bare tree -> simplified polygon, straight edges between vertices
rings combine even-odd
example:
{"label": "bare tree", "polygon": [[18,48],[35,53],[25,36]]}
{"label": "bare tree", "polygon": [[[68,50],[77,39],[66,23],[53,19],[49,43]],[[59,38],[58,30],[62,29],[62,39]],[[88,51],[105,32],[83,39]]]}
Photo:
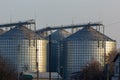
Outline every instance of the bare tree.
{"label": "bare tree", "polygon": [[103,80],[104,77],[103,72],[103,68],[99,62],[98,61],[94,61],[92,62],[85,67],[82,71],[83,76],[83,80]]}
{"label": "bare tree", "polygon": [[117,52],[118,51],[114,50],[109,53],[108,54],[106,57],[106,62],[108,65],[108,69],[109,77],[113,75],[114,71],[114,62],[113,61],[117,53]]}
{"label": "bare tree", "polygon": [[[80,73],[80,71],[78,72],[73,76],[71,77],[75,80],[106,80],[107,76],[108,75],[104,75],[105,69],[105,67],[101,66],[101,64],[97,61],[93,61],[89,64],[86,64],[88,65],[84,68],[83,69]],[[112,77],[112,75],[114,71],[114,62],[113,61],[117,53],[117,52],[115,49],[113,52],[112,50],[110,53],[109,52],[107,56],[106,54],[106,64],[108,64],[108,68],[109,67],[107,71],[109,74],[109,80],[111,75]]]}
{"label": "bare tree", "polygon": [[72,79],[77,80],[104,80],[103,69],[103,68],[99,62],[97,61],[93,61],[84,68],[83,69],[82,71],[73,76],[72,75]]}
{"label": "bare tree", "polygon": [[0,56],[0,80],[17,80],[17,76],[15,70],[13,70],[13,69],[9,67],[9,64],[8,66],[4,59]]}

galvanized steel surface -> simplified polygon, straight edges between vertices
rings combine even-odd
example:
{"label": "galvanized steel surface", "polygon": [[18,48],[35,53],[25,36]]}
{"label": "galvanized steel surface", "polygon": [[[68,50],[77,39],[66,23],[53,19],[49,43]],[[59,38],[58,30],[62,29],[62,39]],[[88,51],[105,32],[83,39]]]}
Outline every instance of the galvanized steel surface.
{"label": "galvanized steel surface", "polygon": [[3,39],[14,39],[12,40],[16,39],[20,40],[21,39],[37,39],[46,40],[41,36],[39,36],[39,35],[35,33],[31,30],[24,26],[18,27],[20,26],[16,27],[8,31],[0,36],[2,40]]}
{"label": "galvanized steel surface", "polygon": [[59,54],[60,46],[59,48],[60,43],[59,45],[60,41],[61,41],[65,38],[69,36],[71,34],[65,30],[61,29],[58,30],[54,32],[50,35],[51,39],[50,42],[51,40],[51,64],[49,66],[51,67],[51,71],[54,72],[58,72],[59,70],[58,71],[59,62],[60,52]]}
{"label": "galvanized steel surface", "polygon": [[16,27],[7,32],[0,36],[0,54],[4,59],[5,57],[5,61],[14,69],[20,72],[25,71],[36,71],[36,52],[38,55],[38,65],[39,63],[38,67],[40,72],[45,72],[47,68],[46,69],[47,63],[47,40],[46,40],[43,38],[34,33],[32,30],[30,30],[27,28],[23,26],[24,27]]}
{"label": "galvanized steel surface", "polygon": [[[56,41],[60,41],[64,39],[70,35],[71,33],[63,29],[60,29],[56,31],[49,35],[51,35],[51,40]],[[48,37],[47,38],[48,40]]]}
{"label": "galvanized steel surface", "polygon": [[107,55],[111,51],[116,49],[116,42],[117,41],[113,40],[105,35],[101,33],[90,27],[86,28],[84,28],[73,34],[65,39],[64,40],[61,45],[61,49],[63,50],[61,53],[61,59],[60,57],[61,65],[61,73],[63,76],[65,80],[70,80],[70,78],[72,74],[72,73],[77,72],[81,70],[91,62],[94,61],[98,61],[102,64],[100,65],[104,65],[104,58],[105,54]]}
{"label": "galvanized steel surface", "polygon": [[104,40],[107,41],[115,41],[113,40],[107,36],[102,33],[101,33],[93,28],[91,27],[86,27],[82,29],[71,35],[64,40],[92,40],[99,41],[97,40],[104,41]]}

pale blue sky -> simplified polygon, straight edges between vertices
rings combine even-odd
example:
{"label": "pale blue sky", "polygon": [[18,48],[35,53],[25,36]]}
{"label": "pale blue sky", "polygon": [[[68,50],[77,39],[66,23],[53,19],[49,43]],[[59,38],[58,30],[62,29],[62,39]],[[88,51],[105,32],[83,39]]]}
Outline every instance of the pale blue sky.
{"label": "pale blue sky", "polygon": [[105,31],[106,35],[107,35],[113,39],[117,40],[118,46],[119,48],[120,46],[120,9],[120,0],[0,0],[0,23],[5,23],[10,22],[10,17],[12,21],[12,22],[19,21],[23,20],[22,21],[30,19],[36,19],[37,26],[38,28],[42,28],[46,26],[47,24],[50,26],[59,25],[63,25],[72,24],[72,19],[74,20],[74,24],[79,24],[90,22],[95,22],[102,21],[106,28],[105,27]]}

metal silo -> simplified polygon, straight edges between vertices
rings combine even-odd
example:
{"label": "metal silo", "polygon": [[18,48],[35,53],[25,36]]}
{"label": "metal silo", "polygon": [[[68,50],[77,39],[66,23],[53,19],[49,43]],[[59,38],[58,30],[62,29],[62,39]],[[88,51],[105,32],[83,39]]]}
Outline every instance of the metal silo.
{"label": "metal silo", "polygon": [[36,53],[38,56],[37,55],[38,66],[39,72],[44,72],[46,71],[47,61],[47,56],[46,58],[47,50],[47,40],[46,40],[43,38],[34,33],[33,31],[24,26],[20,26],[16,27],[1,35],[0,38],[0,55],[4,58],[5,58],[6,61],[11,67],[19,72],[32,71],[32,72],[36,71]]}
{"label": "metal silo", "polygon": [[80,71],[83,68],[92,61],[99,61],[103,66],[104,64],[104,57],[106,53],[106,56],[109,52],[115,49],[116,49],[116,41],[111,39],[112,38],[110,38],[103,34],[91,27],[86,27],[82,29],[71,35],[65,39],[62,43],[63,51],[61,55],[61,62],[62,70],[64,77],[65,80],[70,80],[70,77],[72,73]]}
{"label": "metal silo", "polygon": [[[50,38],[52,39],[48,41],[51,41],[51,54],[50,58],[51,60],[51,64],[49,64],[49,68],[50,67],[52,72],[58,72],[59,61],[59,57],[60,53],[59,55],[60,47],[59,48],[60,44],[60,40],[61,41],[70,35],[71,34],[67,31],[63,29],[59,29],[48,36],[52,37]],[[47,38],[48,40],[48,37]],[[49,56],[49,53],[48,54]]]}

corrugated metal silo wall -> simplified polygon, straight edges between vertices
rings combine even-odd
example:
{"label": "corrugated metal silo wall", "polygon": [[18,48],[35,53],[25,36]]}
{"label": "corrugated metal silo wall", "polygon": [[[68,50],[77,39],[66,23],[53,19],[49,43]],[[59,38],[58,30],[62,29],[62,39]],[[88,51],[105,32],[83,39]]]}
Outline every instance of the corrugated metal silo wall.
{"label": "corrugated metal silo wall", "polygon": [[[24,40],[26,39],[19,40],[15,40],[4,39],[0,40],[0,54],[11,67],[19,72],[28,71],[36,71],[36,42],[35,42],[36,40]],[[44,72],[46,71],[47,61],[47,55],[46,57],[47,51],[46,53],[47,49],[47,41],[45,40],[37,40],[37,49],[38,58],[39,70],[40,72]]]}
{"label": "corrugated metal silo wall", "polygon": [[[48,43],[47,57],[47,71],[56,72],[58,71],[58,57],[59,53],[58,52],[59,46],[59,42],[55,41],[51,41],[50,47]],[[49,64],[49,58],[51,62]],[[50,50],[50,49],[51,49],[52,50]],[[51,54],[50,52],[51,51]],[[49,68],[50,68],[50,69],[49,70]]]}
{"label": "corrugated metal silo wall", "polygon": [[51,71],[56,72],[58,71],[58,49],[59,45],[58,47],[59,43],[57,42],[52,42],[51,47],[51,52],[52,50],[51,57],[51,62],[52,60],[51,65]]}
{"label": "corrugated metal silo wall", "polygon": [[[92,61],[99,61],[103,66],[104,64],[104,55],[105,51],[107,55],[110,51],[111,51],[115,49],[116,49],[116,42],[114,41],[104,41],[106,42],[100,41],[67,41],[62,43],[63,46],[62,50],[63,48],[63,52],[61,52],[61,66],[63,67],[62,72],[64,80],[70,80],[70,78],[72,74],[72,73],[77,72],[81,70],[88,64]],[[103,44],[106,43],[105,45]]]}

